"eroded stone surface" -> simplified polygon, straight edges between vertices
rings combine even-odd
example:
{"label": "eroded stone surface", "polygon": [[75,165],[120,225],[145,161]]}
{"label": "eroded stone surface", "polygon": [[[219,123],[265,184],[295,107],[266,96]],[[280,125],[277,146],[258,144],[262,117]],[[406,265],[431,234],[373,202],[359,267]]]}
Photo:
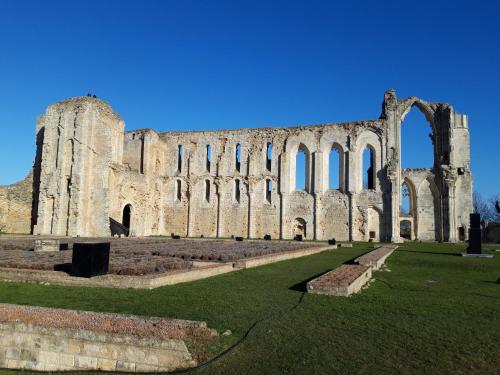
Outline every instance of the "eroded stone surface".
{"label": "eroded stone surface", "polygon": [[216,332],[206,327],[204,322],[156,318],[146,318],[137,316],[100,313],[0,304],[0,366],[15,369],[25,369],[47,371],[81,370],[132,371],[136,372],[167,371],[196,366],[196,354],[189,351],[186,342],[195,342],[199,344],[216,336]]}

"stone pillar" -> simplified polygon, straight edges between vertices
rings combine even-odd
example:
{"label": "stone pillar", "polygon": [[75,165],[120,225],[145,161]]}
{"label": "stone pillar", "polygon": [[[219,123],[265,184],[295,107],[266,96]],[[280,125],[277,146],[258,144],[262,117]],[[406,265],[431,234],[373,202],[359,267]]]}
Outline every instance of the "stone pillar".
{"label": "stone pillar", "polygon": [[446,218],[448,223],[446,233],[447,231],[447,240],[450,242],[457,242],[456,224],[455,205],[455,192],[456,174],[450,173],[444,180],[448,191],[447,198],[447,203]]}
{"label": "stone pillar", "polygon": [[152,154],[151,150],[152,146],[152,140],[150,135],[148,134],[144,134],[143,137],[143,150],[142,161],[143,165],[142,167],[143,173],[147,175],[148,174],[153,171],[152,170],[151,165],[153,161],[152,158]]}
{"label": "stone pillar", "polygon": [[313,216],[313,224],[314,226],[313,239],[316,240],[319,238],[319,227],[318,222],[319,218],[318,195],[322,194],[323,190],[323,182],[324,178],[323,171],[323,152],[319,151],[313,153],[313,163],[314,167],[311,169],[315,172],[313,176],[314,181],[313,185],[314,189],[311,193],[314,199]]}
{"label": "stone pillar", "polygon": [[286,213],[286,199],[289,193],[290,179],[290,173],[288,164],[288,154],[284,150],[280,156],[281,169],[279,178],[280,182],[279,184],[280,206],[280,239],[284,239],[286,236],[286,225],[285,221]]}

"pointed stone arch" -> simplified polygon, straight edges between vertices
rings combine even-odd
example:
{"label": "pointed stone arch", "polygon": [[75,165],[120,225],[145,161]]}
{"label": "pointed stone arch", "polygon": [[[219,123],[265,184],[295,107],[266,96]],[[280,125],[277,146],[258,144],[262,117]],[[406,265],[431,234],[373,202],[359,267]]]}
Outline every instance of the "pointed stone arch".
{"label": "pointed stone arch", "polygon": [[290,162],[289,164],[290,168],[289,172],[290,180],[290,190],[293,191],[298,190],[296,189],[297,175],[297,156],[299,152],[303,152],[305,156],[305,171],[300,173],[305,173],[305,191],[311,194],[313,182],[313,174],[312,155],[309,147],[305,143],[301,142],[293,146],[292,146],[289,152]]}

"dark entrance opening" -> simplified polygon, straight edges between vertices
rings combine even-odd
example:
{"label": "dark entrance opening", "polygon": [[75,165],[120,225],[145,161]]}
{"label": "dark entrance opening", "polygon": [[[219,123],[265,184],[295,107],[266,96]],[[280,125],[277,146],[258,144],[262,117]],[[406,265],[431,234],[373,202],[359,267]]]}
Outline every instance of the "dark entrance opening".
{"label": "dark entrance opening", "polygon": [[124,207],[123,212],[122,224],[126,227],[130,229],[131,215],[131,206],[132,205],[128,204]]}
{"label": "dark entrance opening", "polygon": [[401,220],[400,223],[400,236],[408,240],[411,240],[412,238],[412,222],[409,220]]}
{"label": "dark entrance opening", "polygon": [[459,241],[465,241],[465,228],[462,226],[458,228],[459,236]]}

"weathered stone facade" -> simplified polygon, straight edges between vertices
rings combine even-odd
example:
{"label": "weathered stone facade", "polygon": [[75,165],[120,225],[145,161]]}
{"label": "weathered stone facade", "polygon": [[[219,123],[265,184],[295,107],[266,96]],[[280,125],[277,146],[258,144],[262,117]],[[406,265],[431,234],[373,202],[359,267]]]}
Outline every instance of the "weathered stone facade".
{"label": "weathered stone facade", "polygon": [[[406,219],[411,222],[413,238],[421,240],[456,241],[467,237],[468,215],[472,212],[469,131],[466,116],[457,113],[447,103],[429,103],[414,97],[398,100],[394,90],[385,92],[381,117],[375,120],[297,127],[158,133],[150,129],[124,132],[124,122],[106,102],[90,97],[73,98],[51,105],[37,123],[37,158],[34,169],[34,233],[76,236],[110,236],[109,217],[122,222],[136,235],[166,235],[173,233],[185,236],[262,238],[266,233],[275,238],[289,239],[300,233],[307,239],[369,240],[400,241],[400,221]],[[400,127],[405,117],[413,107],[423,112],[430,125],[434,147],[434,167],[430,169],[401,169]],[[331,151],[339,152],[339,165],[335,169],[339,175],[339,189],[329,189],[329,156]],[[306,161],[305,190],[296,190],[296,155],[303,151]],[[401,186],[405,181],[410,186],[411,202],[410,216],[400,214]],[[371,150],[372,158],[367,187],[363,185],[362,154],[366,147]]]}

